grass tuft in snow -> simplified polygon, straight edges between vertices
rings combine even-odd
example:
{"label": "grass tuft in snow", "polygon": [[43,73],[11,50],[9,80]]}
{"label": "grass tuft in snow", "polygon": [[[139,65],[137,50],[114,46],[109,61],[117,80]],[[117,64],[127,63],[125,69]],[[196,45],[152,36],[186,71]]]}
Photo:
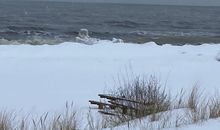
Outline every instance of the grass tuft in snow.
{"label": "grass tuft in snow", "polygon": [[97,112],[96,115],[93,114],[91,110],[90,109],[87,115],[87,125],[85,129],[85,130],[89,129],[87,130],[101,130],[105,128],[111,127],[111,125],[109,125],[108,118],[106,118],[106,116],[101,115],[101,117],[97,116]]}
{"label": "grass tuft in snow", "polygon": [[130,102],[123,102],[124,105],[129,106],[129,108],[134,108],[137,110],[135,111],[128,109],[128,111],[125,115],[124,112],[120,109],[114,109],[112,113],[116,113],[116,116],[109,116],[108,118],[108,122],[112,124],[114,126],[118,125],[124,122],[129,122],[129,121],[137,118],[141,118],[146,116],[151,115],[151,121],[153,121],[158,120],[159,116],[157,113],[169,110],[171,105],[170,95],[166,93],[165,89],[163,88],[162,87],[159,81],[155,76],[150,76],[150,78],[148,79],[138,76],[131,80],[125,81],[115,90],[114,90],[109,94],[115,97],[122,97],[129,100],[133,101],[137,101],[140,103]]}
{"label": "grass tuft in snow", "polygon": [[122,97],[131,100],[135,101],[139,101],[143,103],[150,102],[154,104],[153,106],[141,105],[136,103],[128,102],[130,103],[125,105],[130,106],[134,108],[138,108],[139,112],[132,112],[125,114],[119,109],[114,109],[112,113],[117,113],[117,116],[110,116],[106,115],[104,119],[107,123],[107,127],[115,127],[127,124],[128,128],[140,126],[141,129],[158,129],[174,127],[179,127],[197,123],[199,122],[203,122],[211,118],[215,118],[220,117],[220,101],[219,97],[211,97],[203,96],[205,95],[198,84],[195,84],[189,92],[183,89],[172,99],[170,95],[162,86],[155,76],[152,76],[148,79],[138,76],[130,80],[124,80],[117,89],[113,90],[110,94],[116,97]]}
{"label": "grass tuft in snow", "polygon": [[[101,130],[105,128],[109,128],[111,129],[115,127],[126,125],[130,128],[133,127],[137,127],[141,129],[149,129],[153,130],[174,127],[179,127],[187,125],[205,121],[211,118],[216,118],[220,117],[220,100],[219,96],[214,96],[210,98],[206,97],[198,85],[194,85],[188,95],[183,88],[177,95],[174,100],[170,98],[170,96],[167,92],[162,86],[155,76],[152,76],[148,79],[139,76],[130,81],[125,82],[116,89],[111,92],[112,96],[121,97],[132,100],[141,102],[143,104],[127,102],[131,104],[125,104],[133,107],[138,108],[139,111],[129,111],[126,115],[119,109],[112,110],[118,115],[114,116],[110,116],[104,115],[98,116],[97,113],[93,113],[90,110],[87,116],[81,118],[87,118],[87,126],[83,129],[96,130]],[[0,112],[0,130],[76,130],[80,128],[84,127],[79,121],[78,116],[73,104],[66,103],[64,111],[60,114],[51,114],[47,112],[38,118],[31,119],[28,115],[26,118],[19,118],[22,117],[14,112],[10,112],[4,111]],[[142,105],[148,102],[154,103],[152,106]]]}
{"label": "grass tuft in snow", "polygon": [[45,114],[40,117],[39,119],[33,120],[33,129],[36,130],[74,130],[78,129],[78,123],[79,123],[76,115],[76,111],[74,109],[73,103],[70,104],[66,103],[66,106],[64,112],[62,114],[54,115],[51,119],[48,114],[48,113]]}
{"label": "grass tuft in snow", "polygon": [[13,124],[15,120],[15,116],[16,117],[14,113],[10,113],[5,111],[1,112],[0,113],[0,130],[10,130],[14,129],[14,125],[13,127],[14,124]]}
{"label": "grass tuft in snow", "polygon": [[29,117],[25,118],[18,118],[20,115],[19,116],[15,113],[5,112],[1,112],[0,115],[0,130],[78,130],[79,128],[79,121],[77,118],[76,112],[73,106],[73,104],[70,104],[66,103],[66,106],[64,112],[61,114],[55,115],[57,114],[51,115],[50,116],[49,112],[46,113],[39,117],[40,118],[30,119]]}
{"label": "grass tuft in snow", "polygon": [[210,114],[210,118],[216,118],[220,117],[220,97],[218,96],[210,98],[209,110]]}
{"label": "grass tuft in snow", "polygon": [[191,113],[190,115],[193,123],[196,123],[200,121],[207,120],[209,115],[208,113],[208,109],[207,105],[208,107],[207,97],[203,97],[203,93],[200,90],[199,86],[197,84],[193,86],[189,96],[188,99],[188,106],[186,106],[190,109]]}

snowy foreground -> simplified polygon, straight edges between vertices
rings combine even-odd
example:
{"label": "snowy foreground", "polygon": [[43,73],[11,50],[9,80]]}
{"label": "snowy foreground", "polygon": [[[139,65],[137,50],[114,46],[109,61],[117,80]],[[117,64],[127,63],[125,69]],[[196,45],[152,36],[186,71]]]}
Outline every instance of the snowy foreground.
{"label": "snowy foreground", "polygon": [[[220,126],[220,118],[216,119],[211,119],[207,121],[200,123],[188,125],[191,123],[187,122],[190,120],[186,114],[186,109],[180,109],[178,110],[174,110],[170,112],[166,113],[163,113],[164,119],[157,121],[151,122],[149,118],[144,118],[141,120],[138,119],[130,122],[130,126],[128,129],[128,125],[127,123],[114,128],[114,130],[153,130],[160,130],[158,129],[165,130],[219,130]],[[175,126],[177,122],[177,118],[179,118],[178,122],[182,122],[190,123],[187,125],[183,125],[179,127],[177,127]],[[160,128],[166,123],[167,123],[165,128]],[[111,130],[110,128],[108,129],[104,129],[107,130]],[[183,117],[184,117],[184,119],[180,118]],[[133,124],[135,125],[132,125]]]}
{"label": "snowy foreground", "polygon": [[[217,91],[220,91],[220,62],[216,60],[219,56],[220,44],[214,45],[206,44],[198,46],[187,45],[183,46],[175,46],[167,45],[159,46],[152,42],[140,45],[136,44],[122,44],[124,43],[115,44],[108,41],[99,41],[102,43],[89,46],[89,45],[75,43],[65,43],[58,45],[44,45],[40,46],[22,45],[4,45],[0,46],[0,78],[1,88],[0,109],[21,110],[27,112],[40,112],[55,111],[60,109],[64,106],[66,101],[73,102],[77,108],[83,111],[87,110],[89,106],[88,100],[93,99],[98,99],[98,93],[106,93],[113,88],[115,88],[117,83],[116,78],[131,75],[144,75],[148,76],[153,74],[159,78],[162,84],[165,84],[171,93],[179,92],[181,88],[190,89],[196,82],[203,88],[207,94],[213,94]],[[185,127],[179,129],[183,130],[193,130],[197,129],[202,130],[219,130],[220,126],[220,119],[218,120],[210,120],[202,125],[192,125]]]}

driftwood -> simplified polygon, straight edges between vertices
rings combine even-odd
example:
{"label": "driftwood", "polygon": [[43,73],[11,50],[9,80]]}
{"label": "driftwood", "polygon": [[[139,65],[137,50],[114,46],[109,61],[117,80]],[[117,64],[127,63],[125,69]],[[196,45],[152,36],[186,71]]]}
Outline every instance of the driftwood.
{"label": "driftwood", "polygon": [[97,95],[102,99],[104,99],[104,101],[99,101],[89,100],[90,104],[97,105],[100,113],[103,114],[113,116],[117,115],[119,113],[115,113],[114,109],[115,110],[120,110],[122,114],[127,115],[133,115],[130,113],[139,113],[143,112],[143,109],[140,108],[144,108],[144,113],[148,114],[149,113],[150,115],[150,110],[151,112],[154,105],[155,104],[148,102],[142,102],[128,99],[124,97],[116,97],[109,95],[101,94]]}
{"label": "driftwood", "polygon": [[104,109],[104,107],[108,106],[112,109],[113,109],[117,106],[116,105],[107,103],[100,102],[91,100],[88,101],[92,104],[98,105],[98,109]]}
{"label": "driftwood", "polygon": [[135,103],[145,105],[146,105],[150,106],[155,104],[151,102],[142,102],[133,100],[127,99],[123,97],[116,97],[108,95],[101,94],[97,95],[101,98],[105,98],[109,100],[114,101],[118,100],[119,102],[119,100],[122,101],[126,101],[131,103]]}
{"label": "driftwood", "polygon": [[114,113],[113,113],[105,111],[98,111],[99,113],[112,116],[118,116]]}

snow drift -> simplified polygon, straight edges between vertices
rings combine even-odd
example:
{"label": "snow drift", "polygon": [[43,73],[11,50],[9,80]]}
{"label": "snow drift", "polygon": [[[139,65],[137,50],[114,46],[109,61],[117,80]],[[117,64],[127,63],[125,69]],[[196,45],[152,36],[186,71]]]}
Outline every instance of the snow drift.
{"label": "snow drift", "polygon": [[220,61],[220,50],[216,56],[216,60],[219,61]]}

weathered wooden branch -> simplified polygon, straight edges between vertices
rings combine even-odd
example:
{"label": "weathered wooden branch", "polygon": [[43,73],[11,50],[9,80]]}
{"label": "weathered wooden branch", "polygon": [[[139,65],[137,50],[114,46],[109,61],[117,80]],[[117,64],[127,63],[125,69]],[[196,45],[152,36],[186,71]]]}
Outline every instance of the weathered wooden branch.
{"label": "weathered wooden branch", "polygon": [[112,104],[100,102],[91,100],[88,101],[92,104],[98,105],[98,109],[104,109],[104,106],[108,106],[112,109],[113,109],[117,106]]}
{"label": "weathered wooden branch", "polygon": [[121,114],[130,116],[133,113],[137,113],[135,114],[142,113],[150,113],[154,107],[155,104],[153,103],[145,103],[138,101],[136,101],[124,98],[125,97],[116,97],[108,95],[102,94],[97,95],[101,98],[107,99],[108,100],[107,102],[109,103],[99,101],[89,100],[90,103],[98,106],[98,109],[101,110],[97,112],[100,112],[102,114],[114,116],[118,114],[117,113],[116,111],[110,111],[113,110],[118,109],[122,111]]}
{"label": "weathered wooden branch", "polygon": [[135,103],[146,105],[154,105],[154,103],[148,102],[142,102],[133,100],[127,99],[123,97],[114,97],[110,95],[101,94],[97,95],[101,98],[105,98],[111,100],[119,100],[126,101],[130,102]]}

